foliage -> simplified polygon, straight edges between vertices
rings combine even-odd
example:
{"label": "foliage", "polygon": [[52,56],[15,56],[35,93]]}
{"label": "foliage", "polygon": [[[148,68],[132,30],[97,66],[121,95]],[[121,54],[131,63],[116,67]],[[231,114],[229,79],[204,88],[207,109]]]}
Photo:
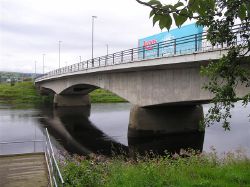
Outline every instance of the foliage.
{"label": "foliage", "polygon": [[[230,111],[236,101],[243,100],[243,104],[246,105],[250,100],[250,95],[249,93],[241,97],[236,94],[237,86],[242,85],[249,88],[250,77],[249,66],[249,57],[245,57],[250,51],[250,0],[180,0],[175,4],[164,4],[158,0],[151,0],[147,2],[136,0],[139,3],[147,6],[151,8],[150,17],[153,17],[153,26],[158,22],[160,29],[166,28],[169,30],[174,21],[177,27],[181,27],[188,19],[195,20],[197,25],[208,27],[207,34],[207,38],[211,43],[213,45],[227,45],[228,49],[228,54],[224,56],[216,62],[212,62],[206,67],[202,67],[201,71],[203,76],[207,76],[211,79],[208,84],[203,87],[215,95],[212,102],[214,103],[205,119],[204,124],[208,126],[216,121],[223,121],[223,127],[226,131],[230,129],[230,124],[228,120],[231,116]],[[239,22],[240,29],[236,30],[235,27],[236,22]]]}
{"label": "foliage", "polygon": [[235,154],[229,153],[220,159],[214,152],[209,155],[195,155],[185,158],[175,155],[175,157],[163,156],[164,157],[157,156],[153,158],[152,157],[144,158],[139,158],[135,161],[129,159],[125,160],[120,158],[115,158],[103,160],[93,159],[88,160],[84,159],[71,160],[61,165],[63,174],[66,184],[65,186],[77,186],[82,187],[86,186],[97,187],[105,186],[110,187],[125,187],[129,186],[133,187],[142,186],[174,186],[178,187],[199,186],[216,186],[220,187],[229,186],[250,186],[250,160],[240,154]]}

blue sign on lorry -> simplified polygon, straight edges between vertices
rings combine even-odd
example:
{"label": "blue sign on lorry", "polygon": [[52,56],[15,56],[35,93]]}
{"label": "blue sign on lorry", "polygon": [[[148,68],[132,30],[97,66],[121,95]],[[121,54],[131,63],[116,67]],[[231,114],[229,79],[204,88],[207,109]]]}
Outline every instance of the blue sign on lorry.
{"label": "blue sign on lorry", "polygon": [[153,58],[166,55],[173,54],[183,54],[193,52],[199,50],[202,46],[201,38],[203,30],[203,27],[199,26],[198,27],[195,23],[193,24],[187,25],[180,28],[173,29],[168,32],[169,31],[158,33],[160,34],[153,35],[145,38],[139,39],[138,43],[140,48],[139,53],[139,58],[142,59]]}

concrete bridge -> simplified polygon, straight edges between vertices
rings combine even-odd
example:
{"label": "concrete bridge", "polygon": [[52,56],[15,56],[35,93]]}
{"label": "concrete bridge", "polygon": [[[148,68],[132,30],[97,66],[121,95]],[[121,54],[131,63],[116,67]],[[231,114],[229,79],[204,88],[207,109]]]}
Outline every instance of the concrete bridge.
{"label": "concrete bridge", "polygon": [[[210,102],[213,97],[213,95],[202,88],[209,79],[200,75],[200,67],[208,64],[211,60],[215,61],[222,57],[222,55],[227,53],[227,48],[222,46],[213,47],[204,40],[202,40],[202,47],[192,46],[184,51],[180,52],[176,51],[159,55],[160,45],[155,48],[155,55],[145,57],[145,55],[141,56],[140,53],[145,54],[144,48],[137,48],[128,50],[97,58],[55,70],[42,77],[36,79],[35,83],[38,89],[43,93],[53,92],[55,94],[54,101],[55,106],[77,106],[90,105],[89,93],[98,88],[102,88],[110,91],[118,95],[134,105],[131,110],[130,118],[128,136],[134,137],[168,133],[188,133],[198,131],[202,134],[199,138],[203,138],[204,132],[199,130],[199,122],[203,117],[203,112],[201,104]],[[237,87],[237,94],[240,96],[250,92],[250,89],[243,86]],[[171,46],[175,48],[178,42]],[[169,45],[163,45],[163,47],[169,47]]]}

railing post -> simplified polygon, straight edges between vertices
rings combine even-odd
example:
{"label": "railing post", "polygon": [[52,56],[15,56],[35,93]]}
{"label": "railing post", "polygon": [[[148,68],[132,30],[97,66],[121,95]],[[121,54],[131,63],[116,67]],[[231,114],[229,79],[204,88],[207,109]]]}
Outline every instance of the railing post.
{"label": "railing post", "polygon": [[143,45],[143,59],[145,59],[145,47]]}
{"label": "railing post", "polygon": [[174,56],[176,53],[176,39],[174,39]]}
{"label": "railing post", "polygon": [[123,50],[121,53],[121,64],[123,61]]}
{"label": "railing post", "polygon": [[133,61],[133,49],[131,49],[131,61]]}
{"label": "railing post", "polygon": [[100,56],[99,58],[99,68],[100,66]]}
{"label": "railing post", "polygon": [[158,58],[160,53],[159,48],[159,43],[157,43],[157,56]]}
{"label": "railing post", "polygon": [[88,59],[87,61],[87,70],[88,68]]}
{"label": "railing post", "polygon": [[112,56],[113,56],[113,65],[114,63],[114,52]]}
{"label": "railing post", "polygon": [[198,46],[197,48],[198,43],[197,38],[197,34],[195,34],[195,51],[198,51]]}
{"label": "railing post", "polygon": [[105,66],[107,66],[108,56],[109,55],[106,55],[105,62]]}

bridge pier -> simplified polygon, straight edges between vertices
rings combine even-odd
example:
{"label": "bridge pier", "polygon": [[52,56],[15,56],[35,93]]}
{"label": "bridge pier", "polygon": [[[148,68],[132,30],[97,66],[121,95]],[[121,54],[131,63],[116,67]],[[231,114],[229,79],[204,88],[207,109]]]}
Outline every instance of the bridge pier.
{"label": "bridge pier", "polygon": [[132,106],[130,113],[130,117],[128,131],[128,142],[129,146],[132,150],[136,150],[138,152],[142,152],[139,150],[157,150],[157,152],[163,152],[166,150],[170,152],[178,152],[181,148],[186,149],[191,148],[197,150],[202,151],[204,138],[204,129],[201,129],[200,122],[203,118],[203,109],[201,105],[193,105],[189,106],[163,106],[147,107],[143,108],[138,106]]}
{"label": "bridge pier", "polygon": [[90,99],[88,94],[86,95],[63,95],[55,94],[54,97],[54,107],[65,107],[72,106],[70,107],[75,106],[86,106],[90,105]]}

